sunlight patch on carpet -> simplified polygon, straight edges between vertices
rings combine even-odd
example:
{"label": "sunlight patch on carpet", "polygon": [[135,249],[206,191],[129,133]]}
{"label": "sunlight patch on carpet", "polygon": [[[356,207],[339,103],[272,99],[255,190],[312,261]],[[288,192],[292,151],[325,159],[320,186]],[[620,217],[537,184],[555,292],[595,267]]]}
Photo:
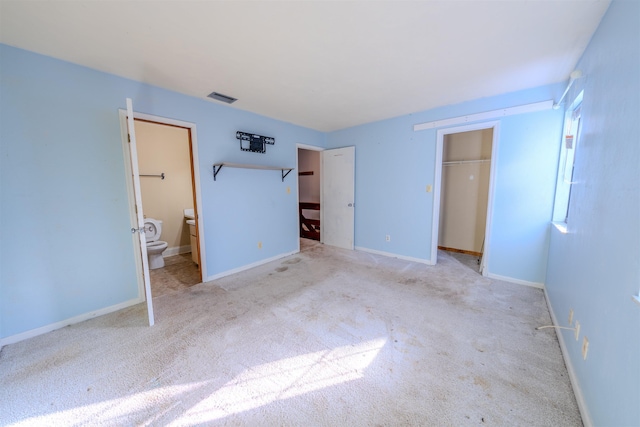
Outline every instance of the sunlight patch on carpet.
{"label": "sunlight patch on carpet", "polygon": [[180,405],[182,396],[187,395],[202,387],[206,386],[207,382],[193,382],[188,384],[159,387],[147,391],[124,395],[115,399],[108,399],[95,403],[34,417],[30,417],[11,425],[17,427],[28,426],[81,425],[104,424],[106,419],[107,425],[130,425],[133,418],[146,410],[150,407],[154,408],[155,415],[143,424],[148,425],[153,423],[154,419],[158,418]]}
{"label": "sunlight patch on carpet", "polygon": [[174,425],[181,425],[211,421],[256,408],[278,401],[302,395],[311,392],[363,378],[365,370],[375,358],[386,343],[386,338],[378,338],[360,343],[283,359],[249,368],[205,399],[187,411]]}

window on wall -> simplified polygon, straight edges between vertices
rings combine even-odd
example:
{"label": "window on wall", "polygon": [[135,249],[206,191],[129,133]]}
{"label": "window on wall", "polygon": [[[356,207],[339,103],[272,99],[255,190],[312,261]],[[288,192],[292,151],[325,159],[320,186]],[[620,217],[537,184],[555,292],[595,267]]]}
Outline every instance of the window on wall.
{"label": "window on wall", "polygon": [[569,212],[572,186],[574,175],[575,154],[577,149],[577,143],[579,139],[580,125],[580,121],[581,117],[580,113],[581,109],[581,105],[579,105],[573,110],[572,110],[569,122],[569,130],[565,136],[565,148],[567,152],[564,167],[564,181],[569,187],[569,193],[567,199],[567,206],[564,220],[567,222],[569,216]]}
{"label": "window on wall", "polygon": [[554,213],[553,217],[554,221],[567,223],[570,215],[570,204],[572,188],[574,183],[574,169],[575,161],[580,139],[581,121],[581,107],[583,94],[581,91],[566,112],[565,117],[562,145],[560,156]]}

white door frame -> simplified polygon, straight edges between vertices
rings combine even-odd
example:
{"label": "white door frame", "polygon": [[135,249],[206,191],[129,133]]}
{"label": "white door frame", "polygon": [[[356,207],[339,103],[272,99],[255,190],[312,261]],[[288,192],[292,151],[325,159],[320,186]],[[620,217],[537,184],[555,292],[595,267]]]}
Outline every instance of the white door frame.
{"label": "white door frame", "polygon": [[[192,154],[193,158],[193,171],[195,190],[196,205],[195,210],[197,213],[198,236],[200,251],[199,255],[200,259],[201,280],[206,280],[207,276],[206,255],[202,209],[202,201],[200,181],[200,170],[198,158],[198,150],[196,124],[179,120],[137,112],[134,111],[134,119],[140,119],[157,123],[176,126],[190,129]],[[125,155],[125,171],[129,203],[130,214],[132,219],[135,219],[135,200],[133,192],[133,187],[131,169],[131,160],[128,154],[127,123],[127,114],[126,110],[119,109],[119,113],[122,133],[122,142]],[[139,251],[135,249],[136,267],[138,271],[138,283],[140,292],[144,292],[144,284],[142,280],[141,265],[141,260]]]}
{"label": "white door frame", "polygon": [[435,165],[434,193],[431,249],[431,257],[430,264],[435,265],[437,261],[440,215],[441,194],[444,139],[445,135],[460,133],[478,130],[493,129],[492,150],[490,166],[490,177],[488,193],[487,214],[487,218],[485,228],[485,240],[480,271],[483,276],[487,276],[490,257],[490,235],[492,227],[494,196],[494,190],[496,174],[500,123],[499,121],[491,121],[476,124],[440,129],[437,132],[436,158]]}
{"label": "white door frame", "polygon": [[[315,146],[298,143],[296,143],[296,171],[299,172],[299,149],[321,152],[325,150],[324,148]],[[297,212],[298,221],[297,220],[298,227],[296,232],[298,236],[297,243],[297,251],[300,252],[300,240],[299,236],[300,232],[300,223],[299,214]],[[299,213],[299,176],[297,183],[296,202],[296,209]],[[320,162],[320,194],[321,200],[323,195],[322,180],[322,162]],[[323,205],[324,204],[320,203],[320,218],[322,218],[323,212]],[[321,239],[320,242],[322,242],[323,235],[321,231],[320,235]]]}

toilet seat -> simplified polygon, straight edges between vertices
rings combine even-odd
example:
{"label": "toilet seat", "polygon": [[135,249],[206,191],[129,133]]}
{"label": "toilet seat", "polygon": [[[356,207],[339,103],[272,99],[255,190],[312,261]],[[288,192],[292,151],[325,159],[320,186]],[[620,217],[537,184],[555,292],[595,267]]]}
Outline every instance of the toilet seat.
{"label": "toilet seat", "polygon": [[161,241],[150,241],[146,243],[147,248],[150,249],[159,248],[164,246],[166,249],[166,247],[168,244],[167,242]]}
{"label": "toilet seat", "polygon": [[162,222],[158,220],[151,218],[146,218],[144,222],[145,224],[145,236],[147,242],[152,242],[157,241],[160,237],[162,226]]}

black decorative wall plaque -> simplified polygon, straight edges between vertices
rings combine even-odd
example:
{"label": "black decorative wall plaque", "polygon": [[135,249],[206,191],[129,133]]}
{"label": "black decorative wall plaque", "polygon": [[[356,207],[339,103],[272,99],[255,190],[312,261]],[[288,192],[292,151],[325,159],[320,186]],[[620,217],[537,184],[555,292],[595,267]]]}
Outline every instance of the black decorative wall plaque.
{"label": "black decorative wall plaque", "polygon": [[237,131],[236,134],[236,139],[240,139],[240,147],[242,151],[247,151],[261,153],[265,153],[266,149],[266,144],[273,145],[275,144],[275,139],[271,137],[264,136]]}

